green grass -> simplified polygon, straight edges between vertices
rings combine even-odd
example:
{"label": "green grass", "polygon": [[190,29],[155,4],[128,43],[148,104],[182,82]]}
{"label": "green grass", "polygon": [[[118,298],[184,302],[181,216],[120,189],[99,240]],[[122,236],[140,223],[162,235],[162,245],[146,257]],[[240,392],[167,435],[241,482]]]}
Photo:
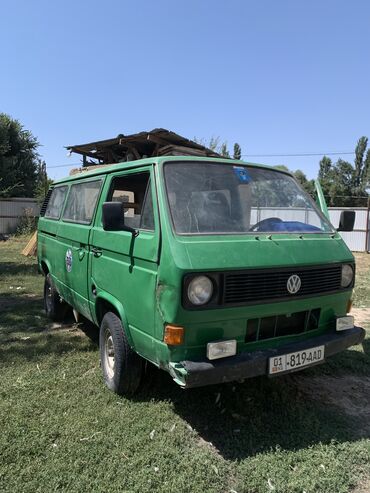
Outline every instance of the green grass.
{"label": "green grass", "polygon": [[[167,374],[153,370],[143,390],[133,399],[119,398],[104,387],[99,366],[96,332],[83,326],[86,336],[73,325],[56,328],[45,319],[42,308],[42,277],[38,275],[34,260],[21,257],[22,240],[12,240],[0,245],[0,492],[7,492],[171,492],[304,493],[345,493],[370,478],[370,419],[365,410],[370,408],[369,395],[364,389],[370,373],[370,353],[369,338],[364,346],[349,350],[317,368],[277,379],[260,378],[240,383],[183,391],[175,385]],[[350,414],[336,400],[336,387],[332,389],[332,399],[326,399],[324,392],[309,392],[310,382],[323,382],[337,374],[338,387],[349,378],[356,378],[359,413]],[[369,287],[365,284],[357,290],[355,302],[370,307]],[[358,274],[361,280],[369,271],[370,256],[363,259],[365,265]]]}
{"label": "green grass", "polygon": [[[370,307],[370,255],[366,253],[359,253],[355,255],[356,257],[356,284],[354,292],[354,305],[358,307]],[[370,317],[368,322],[370,326]]]}

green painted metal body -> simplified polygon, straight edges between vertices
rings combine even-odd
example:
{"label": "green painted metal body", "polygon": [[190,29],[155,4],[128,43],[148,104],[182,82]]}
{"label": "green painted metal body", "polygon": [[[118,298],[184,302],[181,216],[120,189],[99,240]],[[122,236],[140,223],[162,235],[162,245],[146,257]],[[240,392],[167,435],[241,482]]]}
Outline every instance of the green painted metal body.
{"label": "green painted metal body", "polygon": [[322,188],[319,180],[317,178],[315,181],[315,186],[317,197],[317,203],[324,215],[329,219],[329,214],[327,206]]}
{"label": "green painted metal body", "polygon": [[[119,314],[126,328],[131,345],[138,353],[158,366],[167,370],[177,361],[205,359],[207,342],[223,339],[237,339],[237,353],[281,346],[286,343],[315,337],[328,331],[336,317],[345,315],[352,290],[331,294],[277,302],[269,300],[254,305],[196,310],[188,310],[182,307],[182,288],[184,275],[188,273],[297,266],[312,266],[344,262],[354,262],[353,256],[338,233],[304,234],[293,233],[268,235],[261,233],[257,236],[248,234],[185,236],[175,234],[172,226],[163,177],[163,164],[168,161],[209,161],[220,162],[219,159],[191,157],[154,158],[109,166],[61,180],[53,186],[91,180],[101,179],[101,192],[91,225],[75,224],[41,217],[39,222],[38,257],[40,268],[50,271],[60,295],[78,311],[98,325],[105,307],[110,306]],[[126,231],[111,232],[103,231],[101,213],[113,177],[149,170],[154,201],[155,232],[141,231],[136,238]],[[273,315],[286,314],[313,309],[321,308],[320,324],[317,330],[306,333],[249,343],[245,342],[247,320]],[[167,323],[183,326],[185,330],[185,344],[178,346],[167,346],[163,341],[164,327]],[[73,260],[71,272],[67,272],[65,259],[68,248],[72,251]],[[101,257],[94,257],[92,247],[101,249]],[[239,162],[229,161],[230,165]]]}

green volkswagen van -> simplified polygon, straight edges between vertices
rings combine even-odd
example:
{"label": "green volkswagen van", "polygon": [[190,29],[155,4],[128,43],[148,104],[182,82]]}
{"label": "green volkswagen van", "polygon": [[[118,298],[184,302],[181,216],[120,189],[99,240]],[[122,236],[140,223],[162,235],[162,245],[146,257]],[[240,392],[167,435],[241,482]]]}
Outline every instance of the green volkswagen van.
{"label": "green volkswagen van", "polygon": [[105,166],[72,176],[54,183],[42,207],[38,229],[38,264],[45,277],[44,302],[47,315],[56,321],[64,318],[68,305],[100,328],[100,357],[105,382],[110,389],[120,394],[134,392],[140,387],[146,360],[168,372],[176,383],[185,388],[208,385],[261,375],[273,377],[322,363],[331,356],[364,340],[364,329],[355,326],[353,317],[349,315],[355,276],[354,258],[338,232],[353,228],[353,213],[343,213],[338,230],[331,225],[319,189],[319,208],[289,173],[262,165],[210,157],[178,156],[151,158]]}

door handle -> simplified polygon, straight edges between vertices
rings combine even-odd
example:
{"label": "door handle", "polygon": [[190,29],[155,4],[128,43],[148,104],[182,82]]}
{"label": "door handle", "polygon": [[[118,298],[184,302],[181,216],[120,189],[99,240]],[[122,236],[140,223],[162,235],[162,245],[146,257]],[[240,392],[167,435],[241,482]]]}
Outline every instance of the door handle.
{"label": "door handle", "polygon": [[78,250],[78,256],[80,261],[83,260],[83,259],[85,255],[86,251],[84,247],[85,246],[81,246]]}
{"label": "door handle", "polygon": [[91,247],[93,248],[91,250],[95,258],[96,257],[100,257],[102,254],[102,250],[95,247]]}

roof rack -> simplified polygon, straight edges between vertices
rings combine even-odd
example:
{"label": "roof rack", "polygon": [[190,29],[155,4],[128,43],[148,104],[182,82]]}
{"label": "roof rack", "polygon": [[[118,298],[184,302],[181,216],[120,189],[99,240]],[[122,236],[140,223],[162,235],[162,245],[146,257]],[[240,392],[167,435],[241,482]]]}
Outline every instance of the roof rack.
{"label": "roof rack", "polygon": [[212,157],[221,157],[220,154],[194,141],[188,139],[168,130],[162,128],[158,128],[150,131],[146,131],[135,134],[127,135],[120,134],[114,138],[79,145],[67,146],[68,151],[83,155],[83,166],[89,166],[111,164],[156,156],[190,155]]}

